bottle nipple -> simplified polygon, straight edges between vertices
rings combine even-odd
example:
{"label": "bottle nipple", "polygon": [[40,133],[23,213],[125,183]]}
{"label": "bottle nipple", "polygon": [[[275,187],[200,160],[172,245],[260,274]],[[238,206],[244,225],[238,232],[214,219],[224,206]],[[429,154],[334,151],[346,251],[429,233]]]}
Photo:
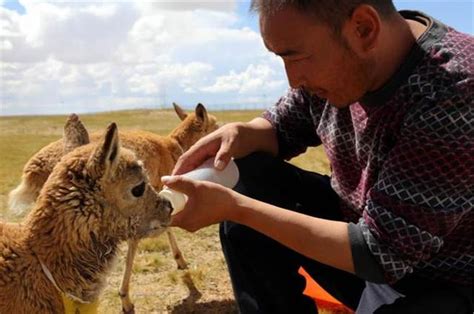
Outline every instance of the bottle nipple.
{"label": "bottle nipple", "polygon": [[171,204],[172,208],[172,213],[170,214],[174,215],[181,211],[184,207],[186,203],[188,198],[185,194],[171,189],[167,187],[166,187],[161,191],[160,190],[159,195],[164,198],[168,200]]}
{"label": "bottle nipple", "polygon": [[[195,180],[213,182],[232,189],[237,184],[239,177],[239,170],[233,159],[230,160],[226,167],[222,170],[217,170],[214,166],[214,158],[210,158],[203,163],[202,165],[191,171],[182,175],[183,176]],[[174,215],[181,211],[185,207],[188,197],[183,193],[176,191],[165,186],[159,193],[160,196],[169,200],[173,208],[172,215]]]}

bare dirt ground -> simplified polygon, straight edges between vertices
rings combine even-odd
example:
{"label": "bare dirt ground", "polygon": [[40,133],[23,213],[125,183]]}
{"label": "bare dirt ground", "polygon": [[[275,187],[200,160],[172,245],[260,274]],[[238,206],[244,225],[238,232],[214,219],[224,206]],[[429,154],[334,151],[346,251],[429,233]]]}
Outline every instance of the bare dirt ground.
{"label": "bare dirt ground", "polygon": [[[191,234],[181,230],[175,230],[179,245],[188,263],[188,270],[178,270],[168,247],[167,238],[164,234],[156,239],[147,239],[142,241],[135,263],[131,286],[131,294],[135,305],[136,313],[237,313],[230,282],[220,245],[217,226],[212,226]],[[111,275],[100,306],[100,313],[118,313],[120,308],[120,301],[118,294],[124,264],[122,255],[118,261],[117,266]],[[125,244],[122,252],[127,252]]]}

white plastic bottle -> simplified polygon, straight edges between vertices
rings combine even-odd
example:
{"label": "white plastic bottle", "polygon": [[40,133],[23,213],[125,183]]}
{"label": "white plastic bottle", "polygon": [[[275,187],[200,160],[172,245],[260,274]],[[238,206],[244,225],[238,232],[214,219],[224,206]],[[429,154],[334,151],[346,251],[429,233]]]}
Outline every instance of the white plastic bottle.
{"label": "white plastic bottle", "polygon": [[[214,167],[214,158],[210,158],[203,163],[202,165],[191,171],[181,175],[194,180],[211,182],[219,184],[232,189],[237,184],[239,177],[239,170],[232,158],[223,170],[219,170]],[[173,215],[181,211],[185,206],[188,197],[183,193],[171,189],[165,186],[163,190],[159,192],[159,195],[169,200],[173,208]]]}

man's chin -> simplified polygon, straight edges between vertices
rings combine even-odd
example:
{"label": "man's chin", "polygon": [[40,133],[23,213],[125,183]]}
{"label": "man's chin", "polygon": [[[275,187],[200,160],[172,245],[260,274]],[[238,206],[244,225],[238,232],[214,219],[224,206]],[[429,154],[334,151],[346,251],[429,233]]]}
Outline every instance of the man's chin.
{"label": "man's chin", "polygon": [[348,100],[347,98],[339,97],[336,95],[330,94],[329,92],[317,89],[315,90],[307,91],[313,96],[315,96],[321,99],[323,99],[327,100],[329,104],[337,108],[345,108],[358,101],[356,100]]}

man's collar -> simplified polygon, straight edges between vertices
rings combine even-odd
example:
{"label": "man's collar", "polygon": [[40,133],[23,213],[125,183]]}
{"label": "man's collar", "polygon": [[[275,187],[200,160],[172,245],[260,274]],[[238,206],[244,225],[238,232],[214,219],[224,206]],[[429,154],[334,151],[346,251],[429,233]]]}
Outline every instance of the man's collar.
{"label": "man's collar", "polygon": [[381,87],[375,91],[369,92],[363,96],[359,102],[365,107],[375,106],[387,102],[395,93],[402,83],[406,81],[420,61],[429,51],[433,45],[441,40],[447,32],[447,26],[435,19],[423,13],[416,11],[400,11],[400,14],[406,19],[412,19],[424,23],[428,23],[426,31],[419,37],[406,58],[400,67],[388,81]]}

